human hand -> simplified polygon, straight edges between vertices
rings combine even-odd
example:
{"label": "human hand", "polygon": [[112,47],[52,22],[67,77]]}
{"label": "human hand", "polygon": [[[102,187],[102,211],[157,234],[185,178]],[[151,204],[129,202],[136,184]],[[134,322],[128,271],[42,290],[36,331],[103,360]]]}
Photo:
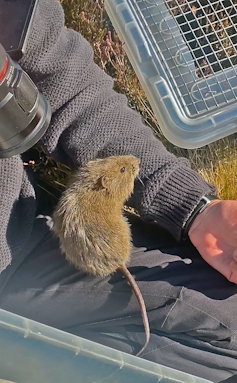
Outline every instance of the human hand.
{"label": "human hand", "polygon": [[237,284],[237,201],[227,200],[213,200],[195,219],[189,231],[189,237],[194,246],[195,246],[204,260],[223,275],[231,282]]}

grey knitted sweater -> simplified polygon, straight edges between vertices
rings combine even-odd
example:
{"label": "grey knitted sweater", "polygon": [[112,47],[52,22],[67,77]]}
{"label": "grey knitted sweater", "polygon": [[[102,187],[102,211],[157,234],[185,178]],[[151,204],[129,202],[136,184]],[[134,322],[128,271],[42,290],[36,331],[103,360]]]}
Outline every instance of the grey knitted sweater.
{"label": "grey knitted sweater", "polygon": [[[176,239],[180,239],[181,229],[192,210],[203,195],[214,191],[214,187],[208,185],[198,174],[191,170],[188,161],[170,154],[154,136],[150,129],[143,124],[138,113],[128,108],[126,97],[113,91],[113,80],[100,69],[93,61],[93,51],[90,45],[79,33],[64,28],[64,13],[58,0],[40,0],[27,46],[27,52],[19,64],[31,77],[39,89],[49,100],[53,113],[51,124],[43,138],[42,143],[55,160],[69,164],[75,169],[91,159],[112,155],[133,154],[141,159],[141,170],[140,174],[145,186],[140,183],[136,184],[133,202],[144,220],[156,222],[170,231]],[[31,177],[24,167],[21,156],[15,156],[9,159],[0,160],[0,272],[6,268],[26,244],[31,234],[36,214],[36,195]]]}

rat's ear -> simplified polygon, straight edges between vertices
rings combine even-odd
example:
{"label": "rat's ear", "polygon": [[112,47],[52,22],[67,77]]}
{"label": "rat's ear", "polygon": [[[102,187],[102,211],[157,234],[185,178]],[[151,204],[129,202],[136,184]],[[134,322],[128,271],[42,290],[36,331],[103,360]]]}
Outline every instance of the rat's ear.
{"label": "rat's ear", "polygon": [[97,181],[97,184],[101,187],[105,189],[107,189],[108,183],[108,178],[104,175],[105,176],[101,176]]}

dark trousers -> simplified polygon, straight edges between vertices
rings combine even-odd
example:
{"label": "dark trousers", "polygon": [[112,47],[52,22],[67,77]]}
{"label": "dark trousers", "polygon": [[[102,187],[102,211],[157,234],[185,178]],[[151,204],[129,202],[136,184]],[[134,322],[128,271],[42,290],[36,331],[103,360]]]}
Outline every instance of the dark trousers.
{"label": "dark trousers", "polygon": [[[151,339],[149,345],[141,357],[177,369],[217,382],[237,382],[237,286],[230,283],[217,272],[204,262],[191,243],[179,244],[167,233],[155,226],[142,223],[137,217],[131,216],[134,249],[132,253],[129,269],[136,279],[142,292],[147,307],[151,330]],[[96,278],[77,271],[65,261],[64,257],[60,252],[57,239],[52,235],[48,226],[50,222],[44,215],[36,219],[31,239],[24,250],[0,276],[0,307],[4,309],[43,323],[129,353],[137,353],[144,342],[145,338],[139,305],[129,286],[120,273],[105,279]]]}

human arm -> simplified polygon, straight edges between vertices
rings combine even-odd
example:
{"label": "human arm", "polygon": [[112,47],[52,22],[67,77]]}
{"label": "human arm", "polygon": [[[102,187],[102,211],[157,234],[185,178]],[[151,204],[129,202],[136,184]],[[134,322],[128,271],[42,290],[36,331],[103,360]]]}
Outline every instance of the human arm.
{"label": "human arm", "polygon": [[86,40],[78,33],[64,28],[64,16],[60,4],[55,0],[40,0],[28,42],[25,57],[21,60],[20,64],[32,78],[41,92],[45,94],[51,105],[53,113],[51,124],[42,141],[48,152],[57,160],[68,164],[75,168],[92,159],[113,155],[132,154],[139,157],[141,161],[141,167],[140,176],[144,184],[137,182],[133,199],[133,203],[144,220],[155,221],[170,231],[176,239],[180,239],[181,231],[188,216],[203,195],[213,193],[215,188],[207,184],[197,173],[190,169],[189,162],[183,158],[178,158],[168,152],[153,134],[151,130],[143,124],[138,113],[130,109],[127,105],[127,100],[125,96],[117,93],[113,90],[113,80],[100,69],[94,62],[92,49]]}

